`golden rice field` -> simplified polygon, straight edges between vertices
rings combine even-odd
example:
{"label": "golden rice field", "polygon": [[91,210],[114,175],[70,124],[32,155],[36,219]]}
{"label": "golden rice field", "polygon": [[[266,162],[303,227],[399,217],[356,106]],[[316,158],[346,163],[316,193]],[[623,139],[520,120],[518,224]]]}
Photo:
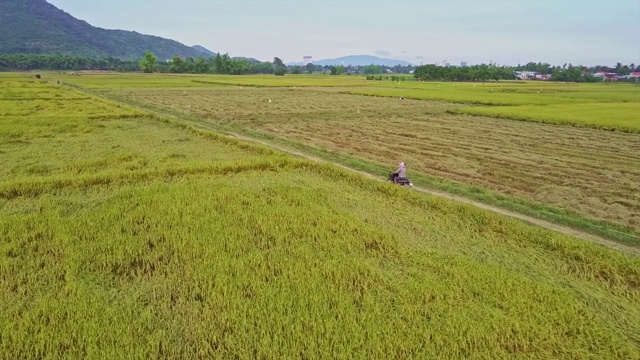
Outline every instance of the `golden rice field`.
{"label": "golden rice field", "polygon": [[263,87],[311,87],[315,86],[326,87],[357,86],[372,84],[363,77],[349,76],[321,76],[291,75],[284,77],[276,77],[272,75],[254,75],[250,76],[222,75],[168,74],[154,74],[150,76],[146,74],[98,73],[85,72],[80,76],[52,73],[45,75],[50,79],[59,79],[88,88],[96,89],[115,88],[152,88],[175,87],[181,88],[188,87],[214,87],[235,85],[236,86]]}
{"label": "golden rice field", "polygon": [[376,96],[425,100],[434,100],[486,106],[458,107],[451,112],[556,124],[640,133],[640,86],[633,84],[570,84],[542,82],[533,82],[476,83],[386,82],[377,82],[377,88],[345,90],[345,93],[370,96]]}
{"label": "golden rice field", "polygon": [[232,125],[239,129],[250,129],[292,140],[316,149],[325,149],[387,166],[391,170],[398,161],[406,162],[411,172],[454,181],[458,183],[491,190],[504,196],[520,198],[535,204],[544,204],[586,217],[619,225],[640,234],[640,138],[637,134],[513,121],[487,117],[475,117],[454,113],[459,105],[443,102],[404,100],[348,95],[321,89],[257,89],[217,88],[181,90],[143,89],[117,91],[120,96],[180,113],[195,115],[206,123],[220,123]]}
{"label": "golden rice field", "polygon": [[640,133],[640,102],[626,102],[624,103],[585,103],[578,106],[574,103],[539,106],[532,105],[528,106],[462,107],[451,111],[458,113],[529,121],[599,128],[599,129]]}
{"label": "golden rice field", "polygon": [[[2,79],[0,74],[0,88],[20,89],[24,97],[2,98],[0,103],[37,101],[45,96],[70,95],[70,103],[47,102],[39,111],[0,116],[0,302],[0,358],[378,358],[442,358],[631,359],[640,357],[640,257],[534,227],[496,214],[375,181],[331,166],[296,158],[120,104],[50,84]],[[225,93],[214,102],[221,107]]]}

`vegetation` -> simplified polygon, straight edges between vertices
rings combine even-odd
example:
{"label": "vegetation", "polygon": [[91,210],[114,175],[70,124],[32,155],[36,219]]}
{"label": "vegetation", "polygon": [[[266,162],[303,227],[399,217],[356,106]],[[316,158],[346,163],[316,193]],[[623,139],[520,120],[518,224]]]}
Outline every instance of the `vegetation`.
{"label": "vegetation", "polygon": [[331,75],[341,75],[345,73],[346,69],[344,66],[340,65],[341,66],[330,66],[330,69]]}
{"label": "vegetation", "polygon": [[532,105],[523,106],[465,107],[458,108],[452,111],[458,113],[532,121],[588,127],[629,132],[640,133],[640,121],[638,121],[640,112],[640,102],[630,103],[603,103],[584,103],[579,106],[573,103],[541,106]]}
{"label": "vegetation", "polygon": [[[513,71],[520,68],[499,67],[494,65],[482,65],[460,68],[429,65],[419,67],[414,75],[409,74],[414,68],[410,66],[397,66],[393,67],[372,65],[368,66],[323,66],[308,64],[304,67],[298,66],[286,67],[280,58],[278,63],[262,62],[254,59],[240,58],[218,53],[211,57],[199,56],[195,58],[176,56],[166,61],[157,62],[155,71],[182,74],[222,74],[226,75],[273,74],[277,70],[279,74],[325,73],[329,71],[332,75],[353,74],[365,74],[367,80],[388,80],[396,82],[409,80],[428,81],[483,81],[514,80]],[[113,70],[125,72],[145,71],[142,67],[138,66],[141,61],[146,62],[145,57],[137,62],[133,60],[123,60],[111,57],[99,58],[63,55],[0,54],[0,70]],[[593,67],[587,71],[585,67],[574,67],[570,65],[568,68],[555,67],[549,68],[553,73],[552,80],[568,82],[597,82],[601,80],[589,74],[603,67]],[[621,69],[622,73],[630,67],[625,65]],[[390,74],[382,75],[389,70]]]}
{"label": "vegetation", "polygon": [[145,56],[140,62],[140,66],[141,70],[145,73],[152,73],[156,70],[157,64],[157,60],[154,54],[148,51],[147,51]]}
{"label": "vegetation", "polygon": [[[122,72],[135,72],[145,70],[141,65],[147,62],[146,57],[139,61],[131,60],[123,60],[111,57],[105,58],[97,58],[63,55],[30,55],[26,54],[4,55],[0,54],[0,70],[112,70]],[[231,58],[228,54],[218,55],[207,59],[201,56],[195,59],[190,57],[184,59],[176,55],[169,61],[160,63],[156,60],[154,71],[165,73],[198,74],[205,74],[209,73],[238,75],[247,74],[270,74],[274,72],[273,65],[268,62],[251,61],[241,58]]]}
{"label": "vegetation", "polygon": [[[2,75],[0,101],[14,104],[15,113],[0,116],[0,239],[0,358],[240,357],[309,358],[566,358],[631,359],[640,357],[640,258],[532,227],[501,216],[374,181],[330,166],[293,158],[154,115],[59,86]],[[299,115],[333,111],[318,95],[319,104],[300,102]],[[243,109],[257,114],[264,110],[286,115],[286,107]],[[22,106],[36,108],[37,99],[46,100],[46,108],[20,113]],[[332,94],[329,100],[356,98],[348,95]],[[279,105],[285,90],[271,95]],[[231,102],[251,101],[239,94]],[[252,96],[263,96],[265,90],[253,90]]]}
{"label": "vegetation", "polygon": [[[580,68],[574,66],[571,64],[565,64],[562,66],[553,66],[547,63],[538,63],[530,62],[524,65],[515,67],[514,70],[525,71],[533,71],[545,74],[552,74],[558,70],[564,70],[572,68]],[[600,71],[617,73],[621,75],[627,75],[633,71],[640,71],[640,66],[636,66],[635,64],[624,65],[618,62],[615,67],[603,66],[604,65],[590,67],[588,69],[590,73],[594,73]]]}
{"label": "vegetation", "polygon": [[77,70],[113,70],[121,72],[133,72],[139,70],[139,61],[133,60],[123,60],[111,57],[103,58],[95,58],[66,55],[45,55],[23,54],[0,54],[0,70]]}
{"label": "vegetation", "polygon": [[408,99],[433,100],[480,105],[492,105],[488,107],[458,107],[448,111],[465,114],[494,116],[518,120],[536,121],[629,132],[640,132],[640,125],[636,115],[640,110],[640,88],[626,84],[587,84],[579,86],[572,84],[561,84],[534,82],[489,83],[485,84],[417,83],[402,82],[392,84],[384,83],[376,84],[377,89],[360,89],[344,91],[350,94],[398,98],[402,96]]}
{"label": "vegetation", "polygon": [[512,81],[515,77],[512,69],[508,67],[500,67],[493,65],[485,65],[481,65],[466,67],[446,67],[434,65],[426,65],[417,67],[414,74],[415,78],[425,81],[481,81],[507,79]]}
{"label": "vegetation", "polygon": [[380,74],[383,72],[381,67],[377,65],[372,65],[374,64],[367,66],[364,67],[363,72],[366,75],[376,74]]}
{"label": "vegetation", "polygon": [[[491,64],[487,65],[486,64],[464,67],[457,67],[430,65],[419,66],[415,70],[414,77],[419,80],[426,81],[485,81],[514,80],[515,76],[514,71],[519,70],[535,71],[544,74],[551,74],[551,81],[574,82],[580,83],[585,82],[589,83],[602,81],[602,79],[591,75],[602,67],[593,67],[590,69],[585,66],[574,66],[570,64],[562,67],[558,66],[552,67],[548,64],[537,64],[531,63],[526,66],[520,67],[499,66]],[[629,74],[630,70],[629,66],[624,66],[618,70],[621,75]]]}
{"label": "vegetation", "polygon": [[[158,89],[119,91],[111,94],[127,99],[196,116],[203,124],[232,126],[231,132],[241,132],[246,129],[273,137],[287,139],[307,146],[304,151],[325,149],[331,159],[344,155],[373,164],[362,169],[382,175],[395,163],[402,160],[408,163],[417,183],[439,188],[601,234],[637,246],[640,229],[640,214],[636,210],[639,205],[634,196],[640,189],[636,180],[639,175],[640,161],[634,149],[639,145],[636,134],[601,132],[580,128],[558,128],[538,124],[506,121],[494,118],[474,118],[459,113],[468,109],[455,104],[353,96],[338,93],[344,89],[247,89],[216,87],[189,90],[186,96],[180,91]],[[573,106],[579,108],[601,95],[603,106],[610,106],[613,98],[624,100],[634,98],[633,88],[622,85],[573,85],[565,86],[548,84],[545,91],[551,100],[561,102],[576,101]],[[621,102],[609,107],[609,115],[629,113],[637,103]],[[522,87],[519,99],[538,98],[538,94],[530,90],[532,86],[511,83],[511,88]],[[266,85],[262,77],[250,77],[243,80]],[[289,80],[301,83],[302,79],[323,79],[323,77],[293,77]],[[228,78],[215,77],[217,84],[223,84]],[[499,98],[513,93],[505,92],[495,95]],[[619,121],[616,125],[621,128],[626,123]],[[341,159],[352,164],[353,159]],[[552,91],[556,87],[562,94]],[[270,81],[273,86],[280,82]],[[348,80],[352,77],[337,77]]]}
{"label": "vegetation", "polygon": [[276,76],[284,76],[287,70],[286,67],[281,59],[277,57],[275,57],[273,62],[274,68],[274,72]]}
{"label": "vegetation", "polygon": [[292,75],[280,77],[275,77],[271,75],[240,76],[226,75],[191,75],[155,74],[149,77],[145,74],[89,73],[83,73],[79,76],[73,76],[61,74],[43,74],[49,78],[61,80],[89,88],[124,88],[189,87],[210,87],[231,86],[244,87],[343,87],[366,85],[366,80],[360,77],[344,76],[337,77],[323,76]]}

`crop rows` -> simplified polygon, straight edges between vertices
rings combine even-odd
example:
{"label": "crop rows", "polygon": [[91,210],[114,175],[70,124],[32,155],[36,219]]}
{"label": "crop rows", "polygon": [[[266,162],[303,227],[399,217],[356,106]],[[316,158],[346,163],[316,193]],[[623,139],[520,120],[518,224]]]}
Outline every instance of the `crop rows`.
{"label": "crop rows", "polygon": [[455,105],[444,103],[363,97],[308,90],[191,90],[185,96],[181,91],[161,90],[140,90],[122,93],[138,100],[197,115],[203,119],[261,131],[297,141],[319,148],[327,149],[389,165],[390,170],[398,161],[405,161],[411,170],[493,190],[503,194],[554,206],[589,217],[608,221],[640,231],[640,182],[640,138],[635,134],[616,133],[570,127],[563,127],[450,114]]}
{"label": "crop rows", "polygon": [[89,110],[98,100],[90,98],[81,103],[88,113],[51,120],[45,113],[22,116],[22,122],[0,116],[0,264],[0,358],[431,358],[566,358],[631,359],[640,357],[640,258],[523,224],[515,220],[379,182],[326,165],[292,157],[168,120],[123,107],[132,116],[94,117]]}
{"label": "crop rows", "polygon": [[608,86],[600,84],[581,85],[533,83],[520,84],[508,83],[503,84],[493,83],[482,84],[430,83],[413,82],[397,84],[380,84],[377,89],[364,89],[346,90],[345,93],[370,96],[391,97],[404,97],[409,99],[432,100],[490,106],[459,107],[452,112],[505,118],[510,119],[589,127],[600,129],[640,133],[640,124],[637,120],[640,112],[640,87],[626,84]]}

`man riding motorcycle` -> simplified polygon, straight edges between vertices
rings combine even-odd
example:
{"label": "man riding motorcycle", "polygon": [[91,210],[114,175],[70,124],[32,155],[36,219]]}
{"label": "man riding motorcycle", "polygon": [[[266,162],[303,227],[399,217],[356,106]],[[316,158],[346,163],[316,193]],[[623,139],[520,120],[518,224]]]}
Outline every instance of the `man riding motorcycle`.
{"label": "man riding motorcycle", "polygon": [[406,179],[406,167],[403,161],[398,164],[398,169],[394,172],[392,174],[392,180],[394,183],[398,183],[400,179],[401,180]]}

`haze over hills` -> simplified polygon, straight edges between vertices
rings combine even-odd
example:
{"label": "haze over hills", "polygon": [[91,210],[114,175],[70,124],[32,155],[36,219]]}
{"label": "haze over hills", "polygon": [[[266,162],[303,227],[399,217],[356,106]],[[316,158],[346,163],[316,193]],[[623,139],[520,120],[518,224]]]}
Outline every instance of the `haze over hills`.
{"label": "haze over hills", "polygon": [[[328,59],[313,61],[313,64],[323,66],[340,65],[349,66],[347,65],[356,66],[365,66],[369,65],[392,66],[400,65],[405,66],[412,65],[410,62],[402,60],[384,58],[368,55],[351,55],[334,59]],[[290,63],[287,65],[303,65],[302,61],[301,62]]]}
{"label": "haze over hills", "polygon": [[209,50],[202,46],[198,45],[193,45],[192,48],[200,52],[203,56],[207,57],[211,57],[216,56],[216,53]]}
{"label": "haze over hills", "polygon": [[2,0],[0,8],[0,53],[51,54],[63,54],[87,56],[113,57],[127,59],[142,58],[146,50],[150,50],[160,59],[168,59],[176,55],[186,57],[195,57],[206,56],[212,52],[200,46],[190,47],[176,41],[155,36],[145,35],[132,31],[102,29],[91,25],[74,17],[43,0]]}

